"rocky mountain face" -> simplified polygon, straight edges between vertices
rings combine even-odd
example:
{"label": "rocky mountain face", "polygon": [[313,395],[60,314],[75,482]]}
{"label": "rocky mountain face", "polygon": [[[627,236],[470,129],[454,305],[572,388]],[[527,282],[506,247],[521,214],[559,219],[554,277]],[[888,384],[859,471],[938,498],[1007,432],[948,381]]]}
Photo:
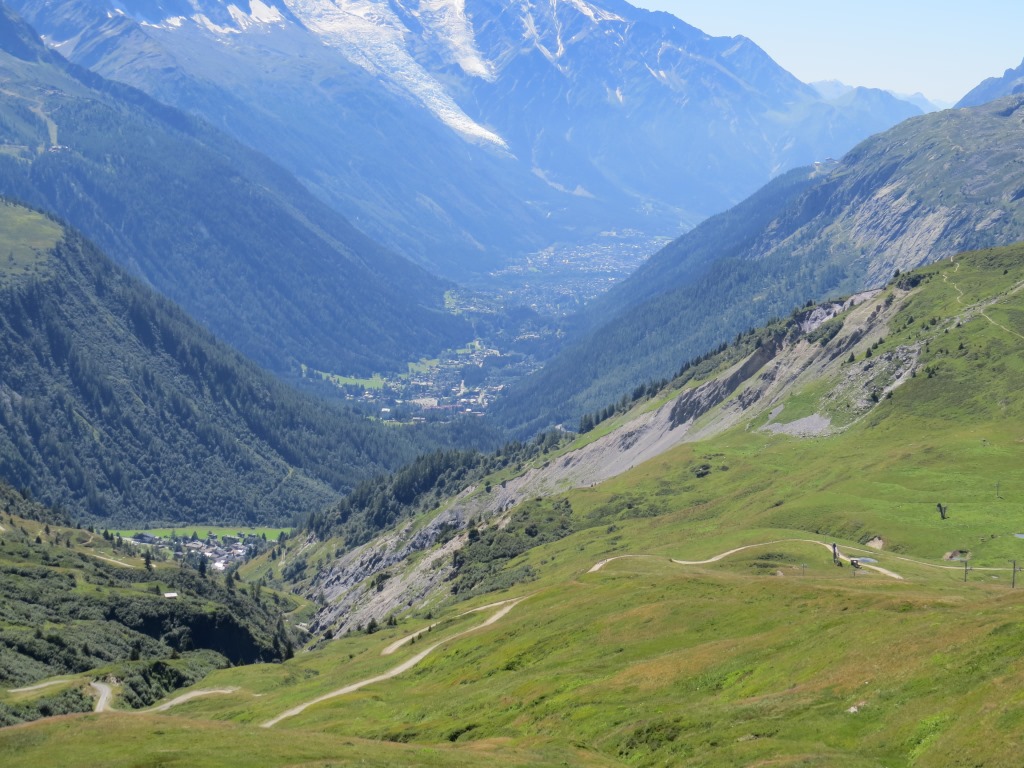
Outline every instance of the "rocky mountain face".
{"label": "rocky mountain face", "polygon": [[747,38],[713,38],[667,14],[642,11],[618,0],[561,0],[551,3],[427,0],[130,0],[123,2],[12,0],[54,47],[76,62],[206,118],[278,160],[370,234],[452,277],[484,273],[511,256],[557,241],[588,242],[608,231],[630,228],[649,234],[671,235],[736,202],[782,170],[842,153],[862,138],[920,111],[886,94],[859,89],[832,102],[788,74]]}
{"label": "rocky mountain face", "polygon": [[996,99],[1024,92],[1024,62],[1016,68],[1007,69],[1001,77],[988,78],[966,94],[955,106],[959,108],[977,106]]}
{"label": "rocky mountain face", "polygon": [[809,300],[881,285],[897,270],[904,271],[967,250],[1014,243],[1024,238],[1024,94],[969,109],[950,110],[913,118],[860,144],[838,163],[797,170],[771,183],[731,211],[709,219],[648,260],[638,271],[596,301],[587,313],[590,324],[576,343],[550,362],[541,373],[521,382],[495,413],[508,423],[533,428],[568,420],[571,425],[586,411],[614,401],[641,381],[672,375],[684,361],[770,318],[780,316]]}

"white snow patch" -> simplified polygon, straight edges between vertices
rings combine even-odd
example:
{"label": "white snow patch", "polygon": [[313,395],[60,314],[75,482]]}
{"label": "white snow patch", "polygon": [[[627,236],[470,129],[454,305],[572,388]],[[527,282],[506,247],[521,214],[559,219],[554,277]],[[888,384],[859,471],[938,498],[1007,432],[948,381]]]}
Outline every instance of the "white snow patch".
{"label": "white snow patch", "polygon": [[270,6],[259,0],[250,0],[251,17],[258,22],[268,24],[284,22],[284,17],[280,10],[274,6]]}
{"label": "white snow patch", "polygon": [[254,21],[250,15],[241,10],[238,6],[232,4],[227,7],[228,12],[237,25],[243,30],[253,25]]}
{"label": "white snow patch", "polygon": [[[298,19],[328,46],[339,51],[350,60],[370,72],[386,79],[419,101],[448,126],[468,139],[485,142],[507,150],[507,144],[500,136],[475,122],[456,103],[440,83],[415,60],[408,50],[405,26],[384,0],[285,0],[287,6]],[[452,42],[453,49],[466,53],[465,45],[470,39],[464,39],[459,43]],[[477,66],[469,55],[466,66]]]}
{"label": "white snow patch", "polygon": [[607,10],[598,8],[581,0],[562,0],[572,6],[585,15],[594,23],[598,23],[602,21],[624,21],[623,18]]}
{"label": "white snow patch", "polygon": [[192,19],[195,23],[204,28],[217,34],[227,35],[228,34],[238,34],[241,30],[234,28],[221,26],[214,23],[205,15],[200,13],[193,16]]}
{"label": "white snow patch", "polygon": [[232,18],[242,31],[260,24],[278,24],[284,22],[284,16],[278,8],[266,4],[260,0],[250,0],[249,4],[250,12],[246,12],[234,4],[229,5],[227,9]]}
{"label": "white snow patch", "polygon": [[550,178],[544,170],[535,166],[531,168],[531,172],[549,186],[558,191],[564,193],[579,197],[584,197],[593,199],[594,195],[581,185],[577,184],[575,188],[571,190],[558,182]]}
{"label": "white snow patch", "polygon": [[446,50],[449,56],[467,75],[479,77],[489,82],[493,81],[495,77],[494,69],[481,55],[477,48],[475,34],[470,20],[465,11],[465,0],[421,0],[418,16],[423,24]]}

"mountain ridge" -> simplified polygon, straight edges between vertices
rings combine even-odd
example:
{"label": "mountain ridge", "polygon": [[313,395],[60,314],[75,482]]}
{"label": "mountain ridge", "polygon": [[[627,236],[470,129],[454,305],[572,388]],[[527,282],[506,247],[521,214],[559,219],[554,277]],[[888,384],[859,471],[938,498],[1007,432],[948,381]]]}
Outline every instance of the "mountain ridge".
{"label": "mountain ridge", "polygon": [[1024,89],[1024,61],[1017,68],[1007,68],[1002,76],[998,77],[987,78],[962,97],[955,106],[959,108],[978,106],[996,99],[1021,93]]}
{"label": "mountain ridge", "polygon": [[420,451],[448,442],[442,430],[390,428],[340,406],[297,393],[220,342],[170,302],[126,274],[80,236],[40,214],[7,202],[0,204],[0,227],[10,253],[0,261],[0,344],[5,365],[0,374],[0,478],[81,519],[104,520],[106,525],[140,526],[145,522],[286,521],[329,505],[359,481],[408,463]]}
{"label": "mountain ridge", "polygon": [[430,4],[369,2],[355,7],[322,0],[230,5],[209,2],[166,6],[140,1],[99,8],[81,1],[54,6],[38,0],[19,0],[15,5],[46,33],[49,43],[78,62],[227,128],[241,141],[271,154],[372,236],[450,278],[480,278],[509,260],[557,243],[589,243],[609,229],[672,235],[738,200],[782,170],[843,152],[858,140],[920,110],[888,97],[859,98],[842,107],[826,103],[745,38],[712,38],[668,14],[653,14],[622,3],[556,3],[549,7],[484,1]]}
{"label": "mountain ridge", "polygon": [[[444,293],[451,285],[373,242],[307,191],[288,172],[200,120],[158,102],[136,90],[69,63],[37,41],[35,59],[0,58],[8,85],[0,106],[12,118],[4,124],[0,137],[12,148],[0,158],[0,192],[56,213],[95,241],[104,251],[179,303],[213,331],[262,364],[281,374],[295,373],[303,363],[319,370],[368,375],[381,370],[403,370],[408,362],[466,341],[468,324],[444,310]],[[29,35],[5,7],[2,23]]]}
{"label": "mountain ridge", "polygon": [[881,285],[897,270],[907,270],[966,249],[1002,245],[1024,239],[1024,211],[1017,193],[1024,185],[1017,158],[1024,156],[1023,97],[1017,96],[969,109],[951,110],[915,117],[858,145],[839,162],[790,172],[730,211],[710,219],[653,255],[634,275],[615,286],[583,312],[580,335],[541,372],[518,383],[493,410],[499,421],[526,432],[558,423],[575,424],[582,414],[617,398],[641,382],[673,375],[682,363],[771,318],[783,316],[810,300]]}

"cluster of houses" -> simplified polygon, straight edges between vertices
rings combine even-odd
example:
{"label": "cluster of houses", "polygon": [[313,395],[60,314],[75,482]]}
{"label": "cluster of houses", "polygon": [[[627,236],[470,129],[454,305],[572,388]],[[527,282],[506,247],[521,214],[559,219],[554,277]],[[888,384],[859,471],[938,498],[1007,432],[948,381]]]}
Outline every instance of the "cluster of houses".
{"label": "cluster of houses", "polygon": [[157,550],[169,550],[176,561],[198,557],[206,558],[212,571],[224,572],[232,563],[241,563],[267,548],[266,538],[253,534],[219,535],[209,532],[202,540],[194,533],[190,536],[173,536],[166,539],[148,533],[140,532],[131,537],[131,542],[138,545],[149,546]]}

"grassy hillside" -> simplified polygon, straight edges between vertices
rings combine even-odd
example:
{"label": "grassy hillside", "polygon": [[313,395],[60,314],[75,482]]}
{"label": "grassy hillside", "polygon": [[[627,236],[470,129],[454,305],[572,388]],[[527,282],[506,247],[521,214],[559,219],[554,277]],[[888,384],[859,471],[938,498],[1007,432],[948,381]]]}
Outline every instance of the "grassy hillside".
{"label": "grassy hillside", "polygon": [[[1024,338],[1024,246],[967,255],[926,268],[844,313],[836,333],[792,334],[774,357],[725,399],[688,424],[694,438],[605,482],[528,502],[571,510],[571,533],[516,554],[505,570],[531,569],[532,577],[503,591],[457,603],[449,584],[393,614],[398,625],[334,638],[282,665],[218,670],[201,686],[233,692],[196,698],[160,716],[86,716],[0,731],[0,752],[6,764],[127,765],[529,764],[534,765],[1013,766],[1019,762],[1024,588],[1012,589],[1012,560],[1024,566],[1020,505],[1024,494],[1024,402],[1019,394]],[[639,404],[609,435],[621,442],[637,429],[642,413],[692,396],[702,382]],[[478,541],[496,540],[522,507],[476,523]],[[812,438],[763,429],[772,424],[789,428],[810,415],[829,423]],[[534,471],[551,471],[583,456],[571,448],[548,457]],[[365,687],[325,699],[262,729],[290,709],[367,679]],[[206,734],[236,760],[186,743],[189,732]],[[413,558],[447,568],[452,551],[434,549]],[[489,626],[499,607],[466,614],[472,607],[522,597]],[[846,557],[864,558],[864,568],[833,565],[830,542]],[[380,675],[432,648],[418,663],[385,680]],[[905,377],[889,375],[900,354],[910,361]],[[396,640],[413,635],[413,639],[382,656]],[[748,547],[711,562],[700,562],[739,547]],[[275,569],[279,560],[247,566]]]}

